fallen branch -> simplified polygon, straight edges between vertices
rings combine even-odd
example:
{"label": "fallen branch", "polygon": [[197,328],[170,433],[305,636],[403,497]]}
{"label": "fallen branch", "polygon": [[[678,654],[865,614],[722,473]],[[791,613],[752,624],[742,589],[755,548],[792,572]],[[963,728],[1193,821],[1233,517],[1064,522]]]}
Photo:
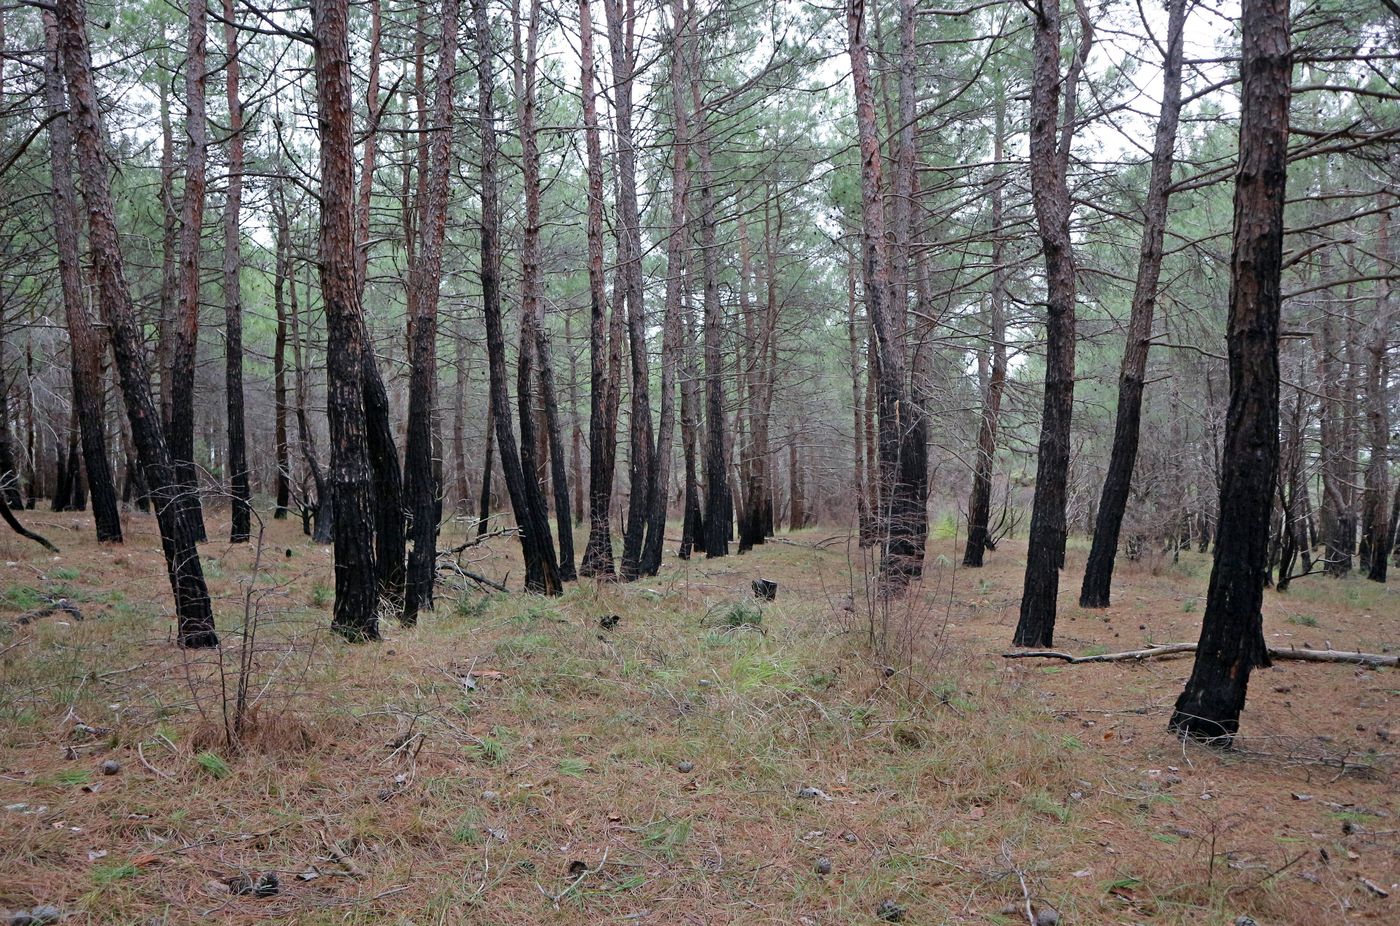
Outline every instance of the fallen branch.
{"label": "fallen branch", "polygon": [[[1032,650],[1003,653],[1001,657],[1009,659],[1030,658],[1044,658],[1057,659],[1072,664],[1139,661],[1195,653],[1198,644],[1186,643],[1169,643],[1139,650],[1081,656],[1050,650]],[[1400,666],[1400,655],[1355,652],[1274,647],[1267,647],[1270,659],[1360,665],[1375,668]]]}
{"label": "fallen branch", "polygon": [[59,548],[42,536],[24,527],[17,519],[7,504],[0,501],[0,515],[15,533],[27,539],[34,541],[53,553],[60,553]]}
{"label": "fallen branch", "polygon": [[16,620],[17,625],[25,625],[56,613],[66,614],[81,622],[84,618],[79,608],[66,598],[58,598],[46,605],[21,614]]}

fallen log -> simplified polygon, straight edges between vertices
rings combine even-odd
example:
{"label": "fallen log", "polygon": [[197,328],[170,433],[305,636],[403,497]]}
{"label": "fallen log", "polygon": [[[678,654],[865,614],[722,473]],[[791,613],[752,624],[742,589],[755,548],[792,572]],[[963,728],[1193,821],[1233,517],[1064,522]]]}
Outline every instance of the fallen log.
{"label": "fallen log", "polygon": [[[1163,658],[1194,653],[1198,645],[1191,643],[1169,643],[1133,651],[1077,656],[1065,652],[1049,650],[1032,650],[1003,653],[1002,657],[1007,659],[1036,658],[1057,659],[1070,664],[1141,661],[1146,659]],[[1271,659],[1360,665],[1375,668],[1400,666],[1400,655],[1357,652],[1276,647],[1270,646],[1268,652]]]}
{"label": "fallen log", "polygon": [[62,613],[70,616],[79,621],[85,620],[79,608],[66,598],[58,598],[41,607],[28,611],[16,618],[16,624],[21,625],[26,625],[55,613]]}

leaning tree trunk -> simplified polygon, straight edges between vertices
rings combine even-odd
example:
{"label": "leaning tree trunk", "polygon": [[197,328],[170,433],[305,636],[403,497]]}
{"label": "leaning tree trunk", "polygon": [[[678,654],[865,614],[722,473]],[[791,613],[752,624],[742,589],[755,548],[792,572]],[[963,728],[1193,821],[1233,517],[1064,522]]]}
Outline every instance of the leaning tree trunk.
{"label": "leaning tree trunk", "polygon": [[100,303],[109,331],[134,443],[155,505],[169,580],[174,594],[178,622],[177,637],[180,644],[194,649],[219,645],[197,545],[191,511],[180,503],[180,491],[151,387],[144,347],[144,335],[127,286],[104,150],[98,98],[95,91],[83,0],[62,0],[57,4],[55,26],[68,85],[70,116],[89,226],[88,247]]}
{"label": "leaning tree trunk", "polygon": [[[1061,77],[1061,21],[1059,0],[1046,0],[1034,16],[1033,65],[1030,112],[1030,150],[1032,198],[1044,255],[1047,291],[1047,331],[1044,399],[1026,569],[1015,644],[1022,646],[1052,646],[1056,617],[1059,574],[1063,567],[1066,538],[1065,512],[1070,451],[1070,427],[1074,387],[1076,271],[1069,228],[1071,203],[1067,182],[1069,148],[1075,121],[1075,82],[1087,56],[1092,33],[1080,0],[1081,44],[1067,75]],[[1060,91],[1064,84],[1063,131],[1056,139],[1061,118]]]}
{"label": "leaning tree trunk", "polygon": [[207,0],[193,0],[188,5],[187,56],[185,66],[186,140],[184,181],[179,242],[178,315],[173,329],[174,345],[171,354],[171,412],[169,426],[169,445],[182,491],[181,504],[188,508],[197,542],[207,539],[198,492],[198,476],[194,458],[194,401],[200,308],[202,229],[205,211],[207,139],[206,93],[207,74]]}
{"label": "leaning tree trunk", "polygon": [[320,139],[321,198],[319,244],[321,290],[327,324],[327,404],[331,438],[330,485],[334,500],[335,602],[332,628],[352,643],[378,639],[374,499],[367,428],[364,375],[366,363],[372,364],[355,273],[354,143],[348,36],[348,0],[319,0],[313,7],[314,60]]}
{"label": "leaning tree trunk", "polygon": [[419,610],[432,610],[436,568],[436,553],[441,487],[433,466],[433,423],[437,360],[437,319],[450,178],[452,133],[454,116],[453,90],[456,67],[458,0],[443,0],[441,14],[442,29],[433,109],[425,199],[420,202],[417,259],[410,271],[408,303],[410,310],[410,382],[408,432],[405,454],[406,500],[411,514],[407,578],[401,621],[408,626],[416,622]]}
{"label": "leaning tree trunk", "polygon": [[1195,738],[1227,744],[1237,731],[1252,668],[1269,664],[1262,623],[1262,599],[1268,568],[1269,525],[1278,461],[1279,335],[1291,69],[1288,0],[1244,0],[1242,9],[1241,120],[1235,195],[1228,343],[1230,390],[1222,464],[1219,529],[1202,628],[1194,668],[1169,722],[1173,731]]}
{"label": "leaning tree trunk", "polygon": [[846,14],[861,161],[862,238],[864,294],[876,344],[876,372],[879,407],[879,474],[881,493],[877,533],[881,542],[880,571],[882,593],[900,592],[919,570],[924,538],[918,535],[918,487],[911,481],[916,467],[914,412],[909,399],[904,333],[890,306],[890,295],[881,153],[868,57],[864,0],[849,0]]}
{"label": "leaning tree trunk", "polygon": [[474,0],[474,20],[479,92],[479,136],[481,140],[481,279],[488,359],[490,397],[501,464],[517,522],[526,572],[526,590],[553,596],[563,592],[546,513],[530,503],[525,480],[535,474],[525,472],[510,421],[504,336],[501,317],[500,282],[499,206],[496,176],[498,153],[494,121],[494,56],[486,0]]}
{"label": "leaning tree trunk", "polygon": [[238,30],[236,26],[234,0],[223,0],[223,28],[227,58],[226,73],[226,92],[229,116],[228,165],[229,174],[224,220],[223,290],[225,309],[225,371],[228,451],[227,468],[229,473],[232,499],[230,543],[240,543],[249,541],[251,526],[250,487],[246,448],[243,383],[242,313],[240,278],[242,266],[240,228],[244,159],[243,116],[239,90]]}
{"label": "leaning tree trunk", "polygon": [[1131,307],[1126,343],[1120,371],[1118,406],[1113,443],[1099,505],[1093,539],[1078,603],[1084,608],[1106,608],[1109,604],[1114,563],[1137,456],[1147,360],[1162,260],[1175,145],[1181,102],[1181,80],[1186,0],[1170,0],[1166,57],[1163,70],[1163,97],[1152,158],[1150,179],[1144,207],[1144,222],[1136,283]]}
{"label": "leaning tree trunk", "polygon": [[73,133],[64,88],[56,27],[51,15],[45,18],[46,55],[44,61],[45,89],[49,120],[53,218],[60,281],[69,336],[74,411],[81,434],[83,459],[88,475],[98,542],[119,543],[123,540],[116,487],[106,449],[105,421],[106,417],[101,367],[105,345],[89,314],[83,291],[79,245],[79,217],[72,172]]}

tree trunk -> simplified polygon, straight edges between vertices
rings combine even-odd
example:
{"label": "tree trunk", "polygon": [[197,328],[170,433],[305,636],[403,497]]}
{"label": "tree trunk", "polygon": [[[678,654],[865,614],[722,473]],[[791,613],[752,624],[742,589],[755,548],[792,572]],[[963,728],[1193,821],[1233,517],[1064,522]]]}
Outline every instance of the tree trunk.
{"label": "tree trunk", "polygon": [[[1075,85],[1093,37],[1081,0],[1076,0],[1080,10],[1081,42],[1067,75],[1061,75],[1061,21],[1059,0],[1046,0],[1034,16],[1033,67],[1030,112],[1030,150],[1032,198],[1044,255],[1047,291],[1047,332],[1045,388],[1027,561],[1019,619],[1013,642],[1020,646],[1052,646],[1056,615],[1059,572],[1063,567],[1066,538],[1065,512],[1070,451],[1070,427],[1074,389],[1076,272],[1070,234],[1071,201],[1067,184],[1069,149],[1075,126]],[[1063,115],[1060,103],[1062,83],[1064,91]]]}
{"label": "tree trunk", "polygon": [[1109,604],[1114,563],[1137,456],[1146,367],[1162,259],[1176,137],[1181,104],[1181,80],[1186,0],[1170,0],[1166,56],[1163,68],[1163,97],[1156,134],[1148,189],[1144,206],[1144,221],[1136,283],[1131,307],[1126,343],[1120,371],[1118,405],[1113,443],[1097,514],[1097,521],[1078,603],[1084,608],[1106,608]]}
{"label": "tree trunk", "polygon": [[274,262],[273,297],[276,322],[273,362],[274,373],[275,487],[276,505],[273,518],[281,520],[287,518],[290,501],[291,468],[287,422],[288,400],[286,373],[286,354],[288,331],[285,297],[289,256],[286,252],[288,242],[283,238],[279,214]]}
{"label": "tree trunk", "polygon": [[1193,670],[1169,723],[1174,732],[1226,744],[1237,731],[1252,668],[1270,664],[1263,634],[1261,608],[1266,575],[1269,522],[1278,461],[1279,331],[1291,64],[1287,0],[1244,0],[1242,11],[1241,116],[1238,169],[1236,177],[1228,349],[1231,388],[1222,461],[1219,528],[1202,629]]}
{"label": "tree trunk", "polygon": [[495,433],[495,416],[491,401],[488,397],[485,443],[479,501],[479,514],[477,528],[477,538],[483,537],[488,533],[492,496],[492,480]]}
{"label": "tree trunk", "polygon": [[49,119],[53,217],[59,275],[69,336],[74,417],[81,432],[82,452],[90,486],[98,542],[120,543],[123,538],[115,483],[107,454],[104,427],[106,417],[101,366],[106,347],[90,316],[84,296],[80,264],[79,217],[71,164],[73,135],[64,88],[56,27],[50,15],[45,22],[46,55],[44,62],[45,90]]}
{"label": "tree trunk", "polygon": [[705,396],[705,451],[704,456],[705,500],[703,546],[708,559],[728,555],[729,526],[731,521],[725,434],[725,400],[723,386],[723,315],[719,290],[719,267],[714,168],[708,127],[703,119],[704,105],[696,80],[692,79],[692,97],[698,122],[696,145],[700,169],[700,206],[699,223],[703,292],[703,316],[702,329]]}
{"label": "tree trunk", "polygon": [[187,54],[185,65],[186,139],[184,183],[179,240],[178,313],[172,332],[174,340],[171,356],[171,410],[169,426],[169,447],[182,491],[181,504],[189,509],[196,542],[206,540],[198,487],[198,475],[194,459],[194,400],[199,328],[202,233],[206,195],[207,121],[206,109],[207,57],[207,0],[193,0],[188,5]]}
{"label": "tree trunk", "polygon": [[653,427],[650,405],[640,227],[636,175],[636,146],[632,123],[633,74],[636,58],[632,4],[624,5],[623,0],[604,0],[614,87],[614,106],[616,130],[617,216],[618,263],[624,292],[631,365],[631,406],[629,470],[630,492],[620,577],[629,582],[642,575],[641,560],[647,514],[646,507],[654,478]]}
{"label": "tree trunk", "polygon": [[992,484],[1001,401],[1005,390],[1007,366],[1006,323],[1006,288],[1004,206],[1004,179],[999,170],[1004,159],[1005,103],[1004,82],[999,72],[994,76],[996,109],[993,142],[993,160],[998,166],[996,175],[992,178],[990,191],[992,276],[989,311],[990,362],[984,393],[973,482],[968,511],[968,531],[963,560],[963,566],[976,568],[983,565],[984,554],[994,543],[990,530]]}
{"label": "tree trunk", "polygon": [[229,117],[228,164],[229,176],[224,218],[223,292],[225,307],[225,370],[228,450],[227,468],[230,478],[232,501],[230,543],[248,542],[250,536],[251,514],[249,474],[247,461],[244,414],[241,283],[242,266],[240,221],[244,162],[243,114],[239,91],[238,35],[234,0],[222,0],[226,57],[226,89]]}
{"label": "tree trunk", "polygon": [[534,474],[525,472],[510,421],[504,336],[502,326],[499,284],[500,277],[499,208],[496,174],[498,154],[494,120],[494,58],[486,0],[474,0],[474,20],[477,54],[481,160],[481,278],[490,383],[490,398],[502,468],[520,533],[526,573],[525,586],[528,591],[550,595],[562,594],[562,586],[545,512],[530,502],[526,480]]}
{"label": "tree trunk", "polygon": [[378,639],[374,495],[367,428],[364,373],[373,360],[367,339],[356,277],[353,149],[354,139],[348,37],[348,0],[320,0],[313,6],[314,63],[320,136],[321,199],[319,242],[320,283],[327,324],[327,401],[331,440],[329,481],[334,500],[335,603],[332,628],[352,643]]}
{"label": "tree trunk", "polygon": [[408,302],[410,314],[409,328],[410,370],[408,433],[405,452],[405,494],[410,516],[408,571],[401,621],[408,626],[416,622],[419,611],[433,609],[433,591],[436,575],[436,547],[440,509],[441,486],[433,465],[433,421],[437,372],[437,320],[450,179],[452,130],[454,121],[453,89],[456,70],[458,0],[443,0],[440,16],[442,26],[429,146],[426,197],[419,202],[417,258],[410,271]]}
{"label": "tree trunk", "polygon": [[[1390,429],[1388,339],[1391,322],[1391,288],[1388,278],[1377,282],[1375,320],[1368,350],[1366,410],[1370,434],[1370,456],[1366,476],[1361,555],[1367,567],[1367,578],[1377,582],[1386,582],[1390,551],[1389,494],[1389,433]],[[1381,268],[1393,267],[1393,258],[1390,236],[1390,212],[1382,212],[1377,219],[1376,253]]]}
{"label": "tree trunk", "polygon": [[63,0],[58,4],[55,25],[68,83],[70,116],[89,223],[89,250],[100,303],[112,343],[132,433],[146,481],[154,498],[168,575],[174,595],[178,622],[177,639],[183,647],[200,648],[218,645],[208,591],[202,571],[190,509],[179,503],[180,491],[154,399],[143,344],[143,334],[127,286],[109,179],[106,171],[98,99],[94,86],[86,24],[86,8],[82,0]]}
{"label": "tree trunk", "polygon": [[918,502],[914,471],[918,457],[913,444],[919,435],[909,397],[903,329],[889,304],[890,295],[881,158],[866,40],[864,0],[850,0],[846,11],[861,161],[862,238],[864,295],[875,338],[877,393],[879,408],[879,474],[881,493],[877,532],[882,546],[880,560],[881,591],[885,594],[899,592],[918,573],[922,550],[922,536],[917,536],[919,520],[914,509]]}

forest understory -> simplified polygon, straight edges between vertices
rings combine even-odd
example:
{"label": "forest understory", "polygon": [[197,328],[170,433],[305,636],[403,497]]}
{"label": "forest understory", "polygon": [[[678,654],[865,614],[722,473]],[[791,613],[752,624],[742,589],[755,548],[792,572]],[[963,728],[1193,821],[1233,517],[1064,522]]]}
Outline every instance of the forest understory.
{"label": "forest understory", "polygon": [[[1073,666],[1003,659],[1019,600],[1025,541],[1005,539],[980,571],[958,567],[961,538],[933,533],[923,583],[872,619],[874,569],[853,537],[818,529],[785,533],[741,558],[667,562],[660,578],[627,584],[581,582],[555,598],[499,593],[445,566],[435,609],[411,629],[386,620],[382,645],[350,647],[329,631],[332,555],[287,520],[254,525],[254,543],[201,547],[223,648],[178,649],[153,518],[130,514],[124,547],[95,544],[87,516],[32,511],[26,520],[64,550],[56,556],[13,536],[0,536],[0,910],[54,912],[75,923],[767,923],[1238,924],[1395,923],[1400,864],[1399,693],[1394,669],[1284,662],[1256,672],[1241,732],[1228,752],[1182,742],[1166,725],[1192,659]],[[1121,563],[1113,608],[1082,611],[1065,582],[1057,648],[1083,655],[1196,638],[1210,559],[1186,552]],[[1386,584],[1313,576],[1265,596],[1268,645],[1395,653],[1400,610]],[[493,582],[519,581],[519,544],[503,534],[462,552],[461,569]],[[1088,542],[1071,539],[1066,570],[1081,569]],[[753,598],[755,578],[777,582],[775,601]],[[227,512],[209,510],[211,537],[225,536]],[[448,523],[439,547],[462,544],[463,525]]]}

